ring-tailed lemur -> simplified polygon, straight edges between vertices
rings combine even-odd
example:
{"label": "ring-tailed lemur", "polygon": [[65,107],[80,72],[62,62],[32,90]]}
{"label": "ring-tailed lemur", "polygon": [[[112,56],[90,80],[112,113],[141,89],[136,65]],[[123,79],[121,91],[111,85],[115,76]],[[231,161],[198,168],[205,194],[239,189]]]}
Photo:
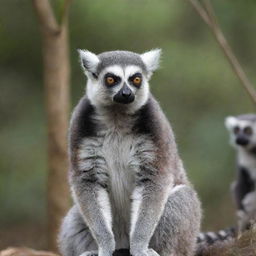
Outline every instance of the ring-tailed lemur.
{"label": "ring-tailed lemur", "polygon": [[255,221],[256,217],[256,192],[255,188],[256,182],[256,115],[252,114],[247,114],[234,117],[227,117],[225,121],[225,125],[230,133],[230,141],[232,145],[237,151],[237,159],[238,171],[236,181],[232,184],[231,188],[234,199],[237,207],[238,223],[239,230],[242,231],[250,226],[251,223]]}
{"label": "ring-tailed lemur", "polygon": [[238,224],[238,228],[236,227],[230,228],[216,232],[211,232],[201,233],[198,237],[198,251],[216,243],[230,240],[237,236],[238,233],[243,231],[251,226],[256,220],[256,114],[248,114],[234,117],[226,117],[225,124],[230,134],[230,139],[231,145],[237,150],[237,161],[238,169],[236,181],[232,183],[231,188],[233,197],[237,208]]}
{"label": "ring-tailed lemur", "polygon": [[201,243],[203,248],[207,247],[206,244],[210,245],[216,242],[226,241],[235,237],[237,233],[246,230],[256,218],[256,192],[255,188],[256,182],[256,115],[252,114],[247,114],[234,117],[227,117],[225,120],[225,124],[230,134],[230,140],[231,144],[237,151],[237,163],[238,167],[237,178],[231,187],[233,197],[237,208],[238,224],[238,228],[230,228],[216,232],[212,232],[200,233],[198,238],[199,250]]}
{"label": "ring-tailed lemur", "polygon": [[59,237],[60,250],[64,256],[89,256],[93,255],[106,256],[111,256],[114,250],[122,248],[128,248],[133,256],[189,256],[194,254],[200,225],[201,213],[200,204],[197,195],[188,180],[178,153],[173,133],[169,124],[159,105],[149,91],[149,79],[158,66],[160,55],[160,50],[154,50],[141,54],[125,51],[118,51],[106,52],[96,55],[88,51],[80,50],[80,54],[82,66],[88,79],[86,94],[76,107],[72,116],[69,138],[69,148],[71,165],[70,176],[70,184],[75,204],[64,219]]}

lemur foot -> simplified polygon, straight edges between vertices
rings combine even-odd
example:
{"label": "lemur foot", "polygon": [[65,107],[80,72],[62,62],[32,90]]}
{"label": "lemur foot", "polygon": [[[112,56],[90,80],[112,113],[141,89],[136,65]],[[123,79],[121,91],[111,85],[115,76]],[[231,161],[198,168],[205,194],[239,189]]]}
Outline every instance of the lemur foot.
{"label": "lemur foot", "polygon": [[134,255],[132,256],[160,256],[156,251],[152,249],[148,249],[148,250],[141,252],[137,253]]}
{"label": "lemur foot", "polygon": [[98,251],[94,250],[96,251],[88,251],[84,252],[81,254],[79,255],[82,256],[98,256]]}
{"label": "lemur foot", "polygon": [[253,224],[254,222],[255,224],[255,219],[247,213],[245,211],[241,210],[240,209],[237,213],[238,221],[238,229],[240,234],[246,230],[250,229]]}
{"label": "lemur foot", "polygon": [[252,193],[247,194],[243,200],[242,199],[242,203],[243,205],[245,210],[252,218],[256,216],[256,193],[254,192],[250,192]]}
{"label": "lemur foot", "polygon": [[149,256],[160,256],[156,251],[152,249],[148,249],[147,254]]}

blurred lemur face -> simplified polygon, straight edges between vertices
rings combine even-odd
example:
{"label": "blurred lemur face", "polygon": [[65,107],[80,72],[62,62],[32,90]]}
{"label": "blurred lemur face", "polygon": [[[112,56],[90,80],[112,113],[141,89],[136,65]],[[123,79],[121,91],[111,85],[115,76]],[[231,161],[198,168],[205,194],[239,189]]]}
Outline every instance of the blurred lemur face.
{"label": "blurred lemur face", "polygon": [[230,133],[230,138],[231,144],[235,147],[242,148],[249,151],[256,151],[256,120],[250,120],[247,118],[245,119],[241,117],[227,117],[225,123],[226,126]]}
{"label": "blurred lemur face", "polygon": [[123,51],[106,52],[96,55],[88,51],[83,50],[79,50],[82,66],[88,79],[87,84],[87,95],[93,105],[99,107],[108,107],[106,106],[122,107],[131,111],[134,111],[140,108],[147,101],[149,94],[149,81],[152,74],[158,67],[161,51],[157,49],[142,54],[138,54],[133,52]]}

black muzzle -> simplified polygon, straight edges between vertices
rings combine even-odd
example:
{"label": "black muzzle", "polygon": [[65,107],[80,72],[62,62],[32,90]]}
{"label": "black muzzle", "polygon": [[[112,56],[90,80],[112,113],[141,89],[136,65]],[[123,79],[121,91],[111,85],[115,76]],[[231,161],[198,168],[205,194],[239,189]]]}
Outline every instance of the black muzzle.
{"label": "black muzzle", "polygon": [[118,93],[114,96],[113,100],[118,103],[124,104],[128,104],[134,101],[135,97],[135,96],[131,89],[125,84],[119,92],[118,90]]}
{"label": "black muzzle", "polygon": [[236,138],[236,144],[242,146],[247,146],[249,144],[249,140],[246,138],[242,136],[240,136]]}

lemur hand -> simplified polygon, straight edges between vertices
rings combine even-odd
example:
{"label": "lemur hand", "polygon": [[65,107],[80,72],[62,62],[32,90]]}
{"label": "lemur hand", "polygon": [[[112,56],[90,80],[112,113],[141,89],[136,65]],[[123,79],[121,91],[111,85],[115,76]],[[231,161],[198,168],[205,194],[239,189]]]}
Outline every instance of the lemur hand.
{"label": "lemur hand", "polygon": [[256,218],[256,192],[252,192],[248,194],[247,194],[243,200],[242,203],[244,207],[245,210],[251,218]]}

